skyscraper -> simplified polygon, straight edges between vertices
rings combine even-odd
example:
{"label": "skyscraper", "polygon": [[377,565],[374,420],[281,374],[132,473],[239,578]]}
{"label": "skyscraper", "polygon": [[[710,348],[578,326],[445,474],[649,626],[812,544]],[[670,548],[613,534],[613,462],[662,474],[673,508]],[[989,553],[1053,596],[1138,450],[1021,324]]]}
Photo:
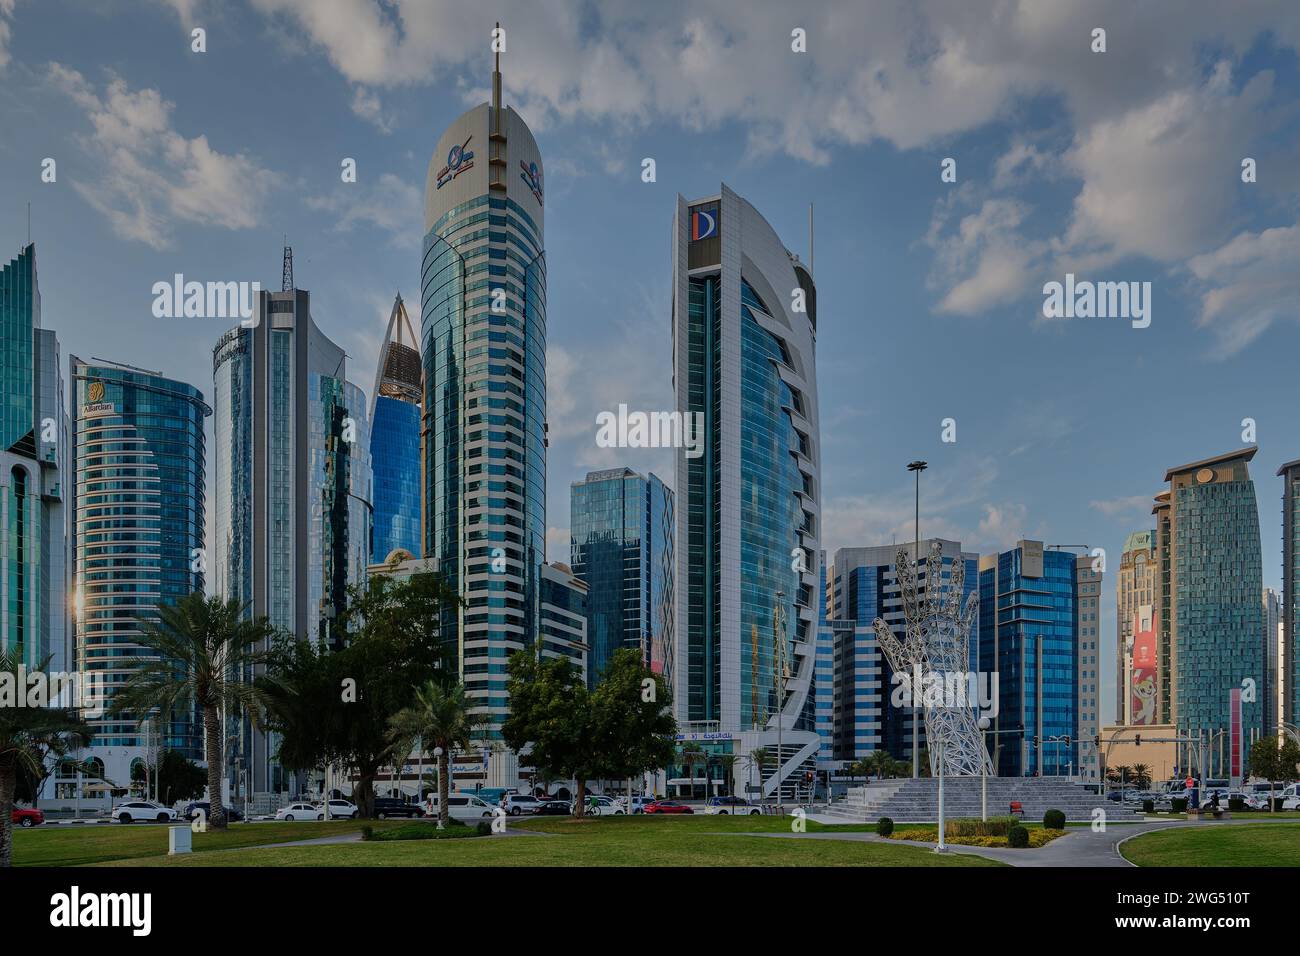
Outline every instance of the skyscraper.
{"label": "skyscraper", "polygon": [[[363,581],[370,553],[371,471],[364,391],[346,381],[345,353],[313,323],[308,291],[293,289],[280,292],[258,292],[253,320],[226,333],[214,348],[215,515],[211,565],[215,593],[248,603],[253,616],[266,616],[273,626],[331,647],[341,646],[342,635],[335,622],[346,606],[348,585]],[[254,792],[281,791],[285,785],[266,737],[245,726],[241,732],[243,751],[236,756],[252,773],[250,784]]]}
{"label": "skyscraper", "polygon": [[489,733],[496,738],[509,706],[505,688],[507,657],[535,640],[539,568],[545,557],[546,420],[546,260],[544,248],[544,183],[541,157],[532,133],[513,108],[502,107],[500,63],[492,75],[492,100],[467,111],[442,134],[427,171],[422,269],[422,304],[424,537],[422,554],[464,598],[464,607],[450,609],[444,622],[445,640],[455,640],[467,695],[490,720]]}
{"label": "skyscraper", "polygon": [[422,369],[418,344],[402,299],[399,294],[395,300],[381,347],[369,418],[371,425],[371,457],[374,479],[373,493],[374,513],[373,538],[370,561],[376,564],[383,563],[393,551],[400,549],[413,554],[420,554],[420,404],[422,397]]}
{"label": "skyscraper", "polygon": [[1078,594],[1075,556],[1063,550],[1044,549],[1042,541],[1021,540],[1014,549],[980,558],[980,671],[998,674],[999,696],[998,713],[993,722],[997,735],[989,743],[1000,776],[1066,775],[1079,765],[1078,691]]}
{"label": "skyscraper", "polygon": [[[829,612],[833,621],[853,623],[852,631],[840,623],[837,634],[835,686],[837,695],[836,760],[858,761],[877,749],[886,749],[894,758],[911,762],[914,719],[920,748],[926,745],[924,714],[908,706],[893,706],[893,692],[898,685],[892,668],[877,644],[872,626],[876,618],[884,619],[897,634],[905,628],[903,601],[895,569],[898,545],[841,548],[835,552],[831,573]],[[946,539],[922,539],[919,553],[926,556],[935,540],[942,548],[941,586],[947,588],[955,560],[964,562],[963,604],[979,587],[979,554],[962,551],[960,543]],[[971,629],[969,670],[978,672],[979,623],[977,619]],[[927,564],[922,560],[917,570],[919,587],[926,585]],[[905,549],[911,554],[915,544],[908,542]]]}
{"label": "skyscraper", "polygon": [[561,658],[569,659],[583,676],[588,675],[587,611],[586,604],[588,590],[584,582],[575,576],[569,566],[556,562],[540,566],[540,582],[538,640],[540,647],[538,655],[543,660]]}
{"label": "skyscraper", "polygon": [[1300,715],[1300,657],[1296,652],[1296,641],[1300,636],[1300,459],[1285,463],[1279,467],[1276,475],[1283,478],[1282,511],[1282,569],[1281,650],[1279,662],[1279,684],[1282,689],[1282,721],[1294,725]]}
{"label": "skyscraper", "polygon": [[1076,595],[1076,654],[1075,669],[1077,685],[1077,745],[1078,762],[1071,769],[1077,775],[1089,780],[1097,780],[1099,765],[1097,748],[1092,742],[1097,738],[1101,724],[1100,715],[1100,642],[1099,627],[1103,573],[1099,559],[1091,554],[1083,554],[1075,557]]}
{"label": "skyscraper", "polygon": [[[141,621],[156,617],[157,608],[204,589],[205,479],[204,419],[212,414],[200,391],[188,384],[124,364],[69,356],[73,424],[71,453],[76,479],[71,485],[71,540],[78,600],[75,622],[75,641],[78,669],[99,674],[109,698],[132,678],[144,651],[135,641]],[[146,714],[106,715],[91,721],[97,732],[87,755],[99,758],[109,779],[123,786],[129,783],[132,763],[147,758],[140,722]],[[157,734],[164,748],[177,750],[192,760],[204,760],[202,729],[194,712],[176,715]]]}
{"label": "skyscraper", "polygon": [[1276,735],[1280,718],[1279,643],[1278,637],[1281,625],[1281,598],[1277,591],[1271,588],[1265,588],[1262,597],[1264,624],[1263,647],[1266,663],[1265,671],[1266,682],[1261,691],[1261,700],[1266,702],[1263,717],[1265,735]]}
{"label": "skyscraper", "polygon": [[[1170,653],[1169,709],[1180,736],[1221,733],[1230,729],[1233,691],[1244,691],[1248,678],[1255,688],[1252,700],[1242,697],[1243,746],[1263,728],[1265,704],[1260,696],[1266,676],[1262,590],[1262,561],[1256,497],[1248,466],[1258,449],[1250,447],[1169,469],[1164,476],[1170,487],[1157,498],[1157,528],[1161,550],[1162,628],[1168,621]],[[1216,738],[1209,748],[1211,775],[1223,775],[1231,771],[1220,754]],[[1196,746],[1191,751],[1179,766],[1196,764]]]}
{"label": "skyscraper", "polygon": [[724,185],[716,196],[690,202],[679,196],[673,226],[673,353],[677,411],[701,441],[678,448],[676,478],[676,643],[673,699],[683,730],[716,733],[719,748],[744,755],[761,746],[780,761],[762,784],[763,794],[794,794],[794,775],[813,770],[820,744],[811,691],[820,602],[820,440],[815,367],[816,291],[809,268],[788,251],[759,211]]}
{"label": "skyscraper", "polygon": [[72,652],[69,644],[67,573],[68,558],[65,519],[67,425],[57,337],[53,331],[41,328],[41,307],[34,244],[29,244],[0,269],[0,583],[0,645],[30,669],[49,659],[49,669],[63,671],[72,668]]}
{"label": "skyscraper", "polygon": [[[1137,662],[1141,686],[1140,691],[1134,684],[1134,655],[1140,651],[1135,641],[1136,625],[1145,607],[1148,616],[1156,602],[1156,532],[1151,530],[1130,533],[1125,540],[1116,581],[1116,662],[1116,701],[1115,720],[1122,725],[1133,723],[1136,711],[1141,710],[1145,701],[1156,696],[1155,642],[1144,640],[1140,652],[1150,657]],[[1142,711],[1142,723],[1155,723],[1158,714],[1154,703],[1149,712]],[[1135,702],[1135,694],[1141,695]]]}
{"label": "skyscraper", "polygon": [[588,473],[584,480],[571,483],[571,556],[573,573],[587,585],[587,640],[589,645],[588,680],[594,687],[614,651],[622,646],[637,649],[646,665],[671,680],[673,535],[674,521],[673,493],[653,472],[645,477],[625,467]]}

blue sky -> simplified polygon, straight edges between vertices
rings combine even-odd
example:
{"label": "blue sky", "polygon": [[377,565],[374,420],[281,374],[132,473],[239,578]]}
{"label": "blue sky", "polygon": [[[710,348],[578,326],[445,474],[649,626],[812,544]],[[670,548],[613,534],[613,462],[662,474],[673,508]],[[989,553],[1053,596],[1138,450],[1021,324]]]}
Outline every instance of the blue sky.
{"label": "blue sky", "polygon": [[[1022,537],[1107,548],[1113,570],[1126,532],[1149,526],[1149,502],[1167,467],[1241,447],[1242,419],[1254,418],[1265,584],[1279,584],[1281,462],[1300,456],[1293,388],[1300,286],[1300,13],[1288,2],[1189,2],[936,0],[904,3],[639,2],[462,4],[374,0],[209,2],[205,0],[0,0],[0,235],[17,250],[30,200],[47,326],[58,330],[64,351],[149,366],[211,391],[211,348],[225,322],[152,318],[150,286],[173,275],[278,285],[282,236],[295,247],[297,284],[312,291],[316,322],[349,352],[351,376],[368,390],[393,293],[417,302],[423,187],[429,156],[445,124],[488,95],[492,21],[506,25],[505,96],[534,128],[547,168],[551,557],[567,556],[568,484],[589,469],[622,463],[672,479],[671,462],[657,451],[596,448],[595,413],[617,407],[672,408],[669,234],[674,195],[712,195],[722,179],[762,210],[793,251],[807,255],[807,204],[815,204],[825,545],[879,544],[911,535],[912,488],[904,463],[924,456],[922,529],[988,552]],[[1069,273],[1098,281],[1152,282],[1152,326],[1138,330],[1122,319],[1043,319],[1041,286]],[[1103,700],[1113,700],[1113,573],[1102,618]],[[339,182],[342,158],[357,159],[358,183]],[[190,52],[193,26],[207,29],[207,53]],[[957,443],[940,442],[940,421],[956,418]],[[57,183],[39,181],[44,157],[57,159]],[[1241,182],[1241,158],[1257,160],[1257,182]],[[957,183],[940,182],[943,158],[957,160]],[[657,183],[640,181],[642,158],[656,159]],[[791,52],[792,29],[807,30],[807,53]],[[1106,29],[1107,52],[1091,52],[1093,28]]]}

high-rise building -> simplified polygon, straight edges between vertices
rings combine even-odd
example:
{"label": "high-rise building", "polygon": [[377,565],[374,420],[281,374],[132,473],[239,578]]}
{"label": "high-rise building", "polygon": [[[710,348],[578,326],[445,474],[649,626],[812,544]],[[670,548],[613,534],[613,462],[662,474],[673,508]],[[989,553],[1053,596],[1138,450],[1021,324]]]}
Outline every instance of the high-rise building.
{"label": "high-rise building", "polygon": [[589,644],[588,682],[595,686],[614,651],[622,647],[636,648],[645,664],[671,681],[673,617],[673,493],[653,472],[645,477],[625,467],[588,473],[584,480],[571,483],[571,557],[573,573],[587,585],[587,640]]}
{"label": "high-rise building", "polygon": [[[897,759],[912,762],[914,720],[918,747],[926,747],[924,712],[911,706],[895,706],[895,689],[901,684],[875,639],[873,621],[880,617],[899,635],[907,625],[896,571],[897,545],[878,546],[841,548],[835,552],[831,573],[829,611],[832,621],[853,623],[852,632],[841,623],[837,632],[835,681],[837,708],[835,760],[860,760],[882,747]],[[964,563],[962,607],[979,586],[979,554],[962,551],[961,543],[945,539],[925,539],[920,542],[920,555],[928,555],[935,540],[942,547],[941,587],[947,589],[956,560]],[[970,635],[969,671],[978,672],[979,622],[977,617]],[[917,570],[918,587],[926,586],[929,566],[923,559]],[[910,556],[915,550],[914,541],[903,546]]]}
{"label": "high-rise building", "polygon": [[422,398],[422,368],[418,344],[403,299],[398,295],[395,299],[379,354],[379,364],[372,393],[369,420],[371,424],[370,453],[373,472],[373,539],[369,561],[381,564],[397,549],[416,555],[421,551],[420,528],[421,502],[420,463],[420,405]]}
{"label": "high-rise building", "polygon": [[65,520],[67,425],[58,341],[53,331],[41,328],[41,306],[34,245],[29,243],[0,269],[0,645],[29,669],[48,662],[49,670],[70,671],[73,657],[69,639],[68,556]]}
{"label": "high-rise building", "polygon": [[[1164,476],[1170,487],[1156,498],[1161,598],[1161,672],[1170,674],[1166,687],[1170,717],[1180,736],[1217,735],[1230,729],[1233,691],[1241,692],[1249,679],[1256,687],[1253,701],[1243,694],[1241,721],[1244,748],[1263,728],[1265,706],[1258,693],[1266,674],[1265,634],[1262,601],[1262,560],[1257,505],[1248,465],[1258,449],[1251,447],[1169,469]],[[1219,746],[1217,736],[1209,745],[1211,777],[1230,772],[1225,760],[1231,745]],[[1196,765],[1199,746],[1184,746],[1180,767]],[[1164,655],[1165,627],[1168,631],[1168,669]]]}
{"label": "high-rise building", "polygon": [[1102,723],[1100,717],[1100,664],[1101,654],[1099,624],[1101,613],[1101,594],[1104,574],[1100,558],[1091,554],[1083,554],[1075,558],[1076,589],[1076,651],[1075,672],[1077,676],[1077,747],[1078,761],[1071,769],[1075,775],[1094,782],[1098,778],[1099,756],[1095,741]]}
{"label": "high-rise building", "polygon": [[1260,691],[1260,700],[1266,702],[1263,715],[1263,734],[1268,735],[1277,735],[1280,703],[1279,641],[1278,637],[1281,624],[1281,598],[1277,591],[1271,588],[1265,588],[1262,597],[1264,623],[1263,648],[1266,663],[1265,672],[1265,682]]}
{"label": "high-rise building", "polygon": [[1044,549],[1042,541],[1021,540],[1014,549],[980,558],[980,671],[998,674],[999,706],[992,726],[997,735],[990,744],[999,776],[1041,776],[1070,774],[1079,766],[1078,681],[1076,670],[1079,654],[1076,557],[1065,550]]}
{"label": "high-rise building", "polygon": [[674,703],[683,731],[716,734],[717,748],[743,756],[762,746],[772,757],[761,791],[793,797],[797,780],[814,769],[821,739],[815,729],[812,689],[821,586],[818,545],[821,516],[820,441],[815,362],[816,291],[809,268],[787,249],[759,211],[724,185],[717,196],[691,201],[678,197],[673,226],[673,361],[677,408],[684,438],[677,452]]}
{"label": "high-rise building", "polygon": [[588,618],[586,604],[589,589],[566,564],[556,562],[542,565],[540,569],[540,586],[538,631],[539,655],[542,659],[568,658],[585,677],[589,674],[587,631]]}
{"label": "high-rise building", "polygon": [[[214,535],[211,565],[214,593],[246,603],[253,617],[267,616],[272,626],[337,649],[344,637],[336,621],[347,606],[347,587],[364,580],[370,553],[371,472],[366,398],[362,390],[347,381],[345,352],[318,329],[311,316],[309,292],[296,289],[281,292],[258,292],[253,318],[223,335],[214,348]],[[247,767],[253,792],[281,792],[288,785],[273,757],[273,742],[245,725],[232,771]]]}
{"label": "high-rise building", "polygon": [[545,558],[546,416],[546,261],[544,242],[544,183],[541,156],[531,131],[513,108],[502,106],[499,64],[492,74],[492,100],[467,111],[442,134],[428,168],[422,270],[423,454],[423,557],[433,559],[441,576],[465,599],[463,607],[450,609],[444,622],[445,640],[455,641],[467,695],[489,721],[488,734],[495,738],[508,711],[506,659],[535,640],[539,568]]}
{"label": "high-rise building", "polygon": [[[1115,721],[1122,726],[1134,722],[1135,710],[1156,705],[1145,703],[1154,696],[1156,687],[1154,660],[1140,661],[1137,668],[1142,682],[1140,690],[1133,685],[1136,627],[1143,613],[1149,615],[1157,602],[1156,587],[1156,533],[1153,529],[1130,533],[1126,538],[1116,579],[1116,698]],[[1142,713],[1142,723],[1155,723],[1156,712]],[[1143,653],[1154,653],[1154,642],[1144,642]],[[1136,705],[1134,697],[1140,692]]]}
{"label": "high-rise building", "polygon": [[203,731],[196,712],[177,713],[145,739],[141,722],[158,720],[158,714],[107,714],[107,701],[130,680],[145,657],[136,639],[141,622],[156,617],[158,608],[205,588],[205,420],[212,412],[197,387],[125,364],[69,356],[69,374],[72,404],[71,455],[75,470],[71,491],[71,539],[77,600],[74,633],[78,670],[99,674],[107,698],[104,715],[91,720],[96,735],[86,756],[99,759],[107,778],[124,787],[131,779],[132,764],[147,761],[150,744],[176,750],[195,761],[204,760]]}
{"label": "high-rise building", "polygon": [[1282,697],[1282,722],[1294,725],[1300,717],[1300,658],[1296,651],[1296,642],[1300,635],[1300,459],[1285,463],[1278,468],[1277,475],[1283,478],[1282,511],[1282,569],[1281,650],[1279,658],[1279,685]]}

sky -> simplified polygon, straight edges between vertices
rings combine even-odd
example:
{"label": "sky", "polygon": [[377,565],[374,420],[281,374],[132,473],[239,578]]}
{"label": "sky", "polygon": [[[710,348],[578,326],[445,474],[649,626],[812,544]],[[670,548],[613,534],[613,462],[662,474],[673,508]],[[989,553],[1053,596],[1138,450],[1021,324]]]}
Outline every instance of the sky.
{"label": "sky", "polygon": [[[399,291],[417,313],[424,177],[444,126],[489,95],[493,22],[505,26],[504,97],[533,128],[545,161],[548,276],[548,550],[553,561],[568,557],[569,484],[593,469],[622,464],[672,480],[672,459],[661,450],[597,448],[595,416],[604,409],[673,409],[669,251],[674,198],[713,196],[723,180],[764,213],[790,250],[808,258],[808,206],[814,207],[824,547],[880,545],[912,537],[913,485],[905,463],[924,457],[920,530],[989,554],[1025,537],[1107,551],[1101,627],[1103,721],[1114,702],[1115,571],[1126,534],[1151,527],[1150,504],[1167,468],[1243,447],[1244,420],[1253,419],[1265,586],[1280,587],[1280,463],[1300,457],[1300,430],[1292,385],[1300,337],[1300,8],[1286,0],[1149,0],[831,0],[801,4],[764,0],[453,3],[436,0],[0,0],[0,241],[15,253],[29,233],[36,242],[45,327],[58,331],[64,353],[133,363],[212,391],[211,349],[227,321],[154,318],[152,284],[174,276],[277,286],[286,235],[318,326],[347,351],[350,377],[369,391],[392,298]],[[1150,326],[1136,329],[1128,318],[1045,318],[1044,285],[1070,275],[1086,281],[1150,283]],[[343,159],[356,160],[357,182],[341,182]],[[44,159],[55,159],[55,182],[41,181]],[[655,159],[655,182],[641,179],[644,158]],[[954,419],[956,442],[942,441],[943,420]],[[193,29],[205,30],[206,51],[194,52]]]}

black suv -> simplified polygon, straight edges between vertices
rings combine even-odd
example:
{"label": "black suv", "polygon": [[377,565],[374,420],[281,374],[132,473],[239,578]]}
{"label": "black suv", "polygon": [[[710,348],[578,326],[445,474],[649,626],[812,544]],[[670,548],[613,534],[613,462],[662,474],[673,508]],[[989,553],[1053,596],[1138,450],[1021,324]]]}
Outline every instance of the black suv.
{"label": "black suv", "polygon": [[374,810],[376,818],[381,819],[393,817],[404,817],[408,818],[419,817],[423,815],[423,811],[420,806],[397,798],[391,798],[375,797],[374,802]]}

